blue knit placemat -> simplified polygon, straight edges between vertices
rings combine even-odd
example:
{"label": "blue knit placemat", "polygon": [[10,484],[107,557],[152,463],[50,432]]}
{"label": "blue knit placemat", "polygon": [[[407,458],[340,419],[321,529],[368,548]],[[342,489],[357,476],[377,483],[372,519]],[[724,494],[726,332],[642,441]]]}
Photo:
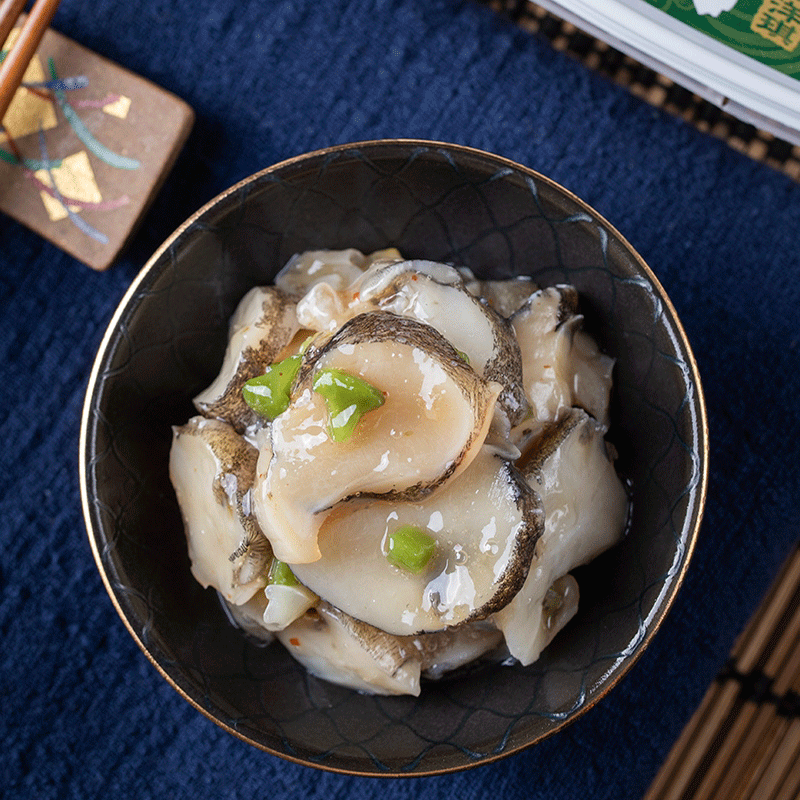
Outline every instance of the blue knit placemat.
{"label": "blue knit placemat", "polygon": [[[62,0],[54,28],[180,96],[194,108],[198,118],[187,145],[126,254],[106,273],[93,273],[7,218],[0,218],[0,459],[5,477],[0,490],[0,794],[16,798],[232,798],[261,796],[323,798],[638,798],[645,790],[800,532],[799,334],[800,186],[615,86],[478,3],[449,0],[173,0],[165,2]],[[158,244],[200,205],[236,181],[285,157],[340,142],[397,136],[447,140],[486,149],[534,168],[565,185],[607,217],[637,248],[668,290],[694,347],[705,388],[711,431],[711,480],[706,515],[693,563],[676,605],[638,665],[606,699],[562,733],[521,754],[479,769],[441,778],[382,781],[344,777],[287,763],[234,739],[194,710],[167,685],[130,638],[101,584],[84,531],[77,478],[78,426],[85,385],[103,331],[125,288]]]}

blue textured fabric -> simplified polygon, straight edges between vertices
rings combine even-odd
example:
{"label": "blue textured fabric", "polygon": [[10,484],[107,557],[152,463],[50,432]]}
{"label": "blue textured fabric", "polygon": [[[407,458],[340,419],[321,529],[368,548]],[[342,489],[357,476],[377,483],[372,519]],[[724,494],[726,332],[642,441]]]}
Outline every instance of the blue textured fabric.
{"label": "blue textured fabric", "polygon": [[[230,798],[251,796],[337,798],[637,798],[641,796],[800,533],[800,421],[797,414],[800,391],[800,185],[638,100],[476,3],[451,0],[62,0],[54,28],[175,93],[195,108],[198,120],[187,145],[126,254],[109,271],[95,274],[7,218],[0,218],[0,459],[4,475],[0,496],[0,792],[16,798]],[[225,733],[179,698],[139,651],[112,607],[94,564],[82,522],[77,473],[79,415],[90,367],[104,328],[129,282],[159,243],[200,205],[239,179],[280,159],[334,143],[394,136],[431,138],[469,144],[519,161],[561,182],[599,210],[632,242],[665,285],[694,345],[705,388],[711,428],[711,484],[703,529],[686,582],[670,615],[637,666],[606,699],[563,732],[533,748],[489,766],[447,777],[381,781],[322,773],[269,756]]]}

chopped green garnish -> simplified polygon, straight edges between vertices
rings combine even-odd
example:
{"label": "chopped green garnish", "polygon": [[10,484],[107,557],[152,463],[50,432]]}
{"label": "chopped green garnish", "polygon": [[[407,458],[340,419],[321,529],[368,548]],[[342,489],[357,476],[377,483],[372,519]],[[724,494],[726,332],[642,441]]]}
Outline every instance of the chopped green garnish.
{"label": "chopped green garnish", "polygon": [[290,389],[299,369],[302,357],[299,353],[267,367],[265,374],[258,376],[247,381],[242,390],[243,397],[248,406],[260,415],[272,420],[287,409],[290,401]]}
{"label": "chopped green garnish", "polygon": [[432,558],[436,548],[436,540],[417,527],[410,525],[403,525],[389,536],[387,557],[389,561],[399,567],[416,574],[421,572]]}
{"label": "chopped green garnish", "polygon": [[381,406],[385,400],[384,395],[376,388],[359,377],[338,369],[322,369],[314,379],[313,389],[324,398],[329,415],[329,432],[334,441],[340,442],[349,440],[363,415]]}
{"label": "chopped green garnish", "polygon": [[274,585],[293,586],[297,586],[299,582],[294,574],[288,564],[277,559],[273,559],[268,576],[268,584]]}
{"label": "chopped green garnish", "polygon": [[456,351],[458,355],[461,359],[463,361],[468,365],[470,365],[470,362],[469,357],[465,352],[458,350],[456,350]]}

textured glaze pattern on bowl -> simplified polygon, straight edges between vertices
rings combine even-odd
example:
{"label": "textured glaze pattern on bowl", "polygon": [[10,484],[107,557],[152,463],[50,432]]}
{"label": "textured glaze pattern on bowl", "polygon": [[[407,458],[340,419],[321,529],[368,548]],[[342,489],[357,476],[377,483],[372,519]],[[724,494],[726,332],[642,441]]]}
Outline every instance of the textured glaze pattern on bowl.
{"label": "textured glaze pattern on bowl", "polygon": [[[346,145],[292,159],[246,179],[207,205],[175,232],[146,265],[119,306],[101,346],[87,392],[81,439],[81,483],[89,538],[109,594],[130,632],[167,680],[201,711],[245,741],[282,757],[331,770],[378,775],[432,774],[492,761],[542,739],[590,708],[625,674],[652,637],[671,604],[686,569],[702,517],[707,471],[707,435],[702,393],[692,354],[674,310],[651,271],[614,228],[583,202],[545,177],[501,158],[459,146],[407,140]],[[619,468],[633,488],[632,522],[626,541],[576,573],[581,587],[581,611],[534,665],[480,668],[425,687],[420,698],[365,696],[307,676],[280,646],[257,647],[230,626],[213,592],[203,590],[191,577],[180,515],[167,472],[172,427],[193,414],[191,398],[212,381],[222,361],[228,320],[239,299],[254,285],[267,284],[291,255],[305,249],[355,247],[365,252],[396,245],[404,255],[467,265],[482,278],[530,275],[540,284],[573,283],[579,290],[587,328],[616,360],[611,437],[620,454]]]}

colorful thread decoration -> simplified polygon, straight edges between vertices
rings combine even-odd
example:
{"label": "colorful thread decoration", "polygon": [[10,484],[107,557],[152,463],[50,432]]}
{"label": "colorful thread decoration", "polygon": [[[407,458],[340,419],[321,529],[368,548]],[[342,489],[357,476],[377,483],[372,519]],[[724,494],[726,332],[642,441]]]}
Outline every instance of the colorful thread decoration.
{"label": "colorful thread decoration", "polygon": [[[103,244],[108,243],[108,237],[87,222],[81,215],[83,210],[110,211],[130,203],[130,199],[125,195],[109,200],[103,198],[91,167],[89,154],[113,168],[123,170],[138,170],[142,164],[137,160],[114,152],[97,139],[81,117],[80,109],[100,110],[109,115],[122,119],[126,118],[131,105],[130,97],[108,94],[103,99],[83,99],[71,103],[67,93],[90,86],[87,76],[59,76],[53,58],[48,59],[48,76],[36,55],[29,64],[20,87],[0,126],[0,160],[19,168],[40,196],[46,212],[52,222],[66,219],[84,234]],[[45,132],[59,126],[59,115],[63,118],[84,148],[66,157],[51,160],[48,153]],[[34,133],[38,136],[38,159],[23,155],[17,141]],[[14,30],[0,53],[0,64],[16,41],[19,31]]]}

